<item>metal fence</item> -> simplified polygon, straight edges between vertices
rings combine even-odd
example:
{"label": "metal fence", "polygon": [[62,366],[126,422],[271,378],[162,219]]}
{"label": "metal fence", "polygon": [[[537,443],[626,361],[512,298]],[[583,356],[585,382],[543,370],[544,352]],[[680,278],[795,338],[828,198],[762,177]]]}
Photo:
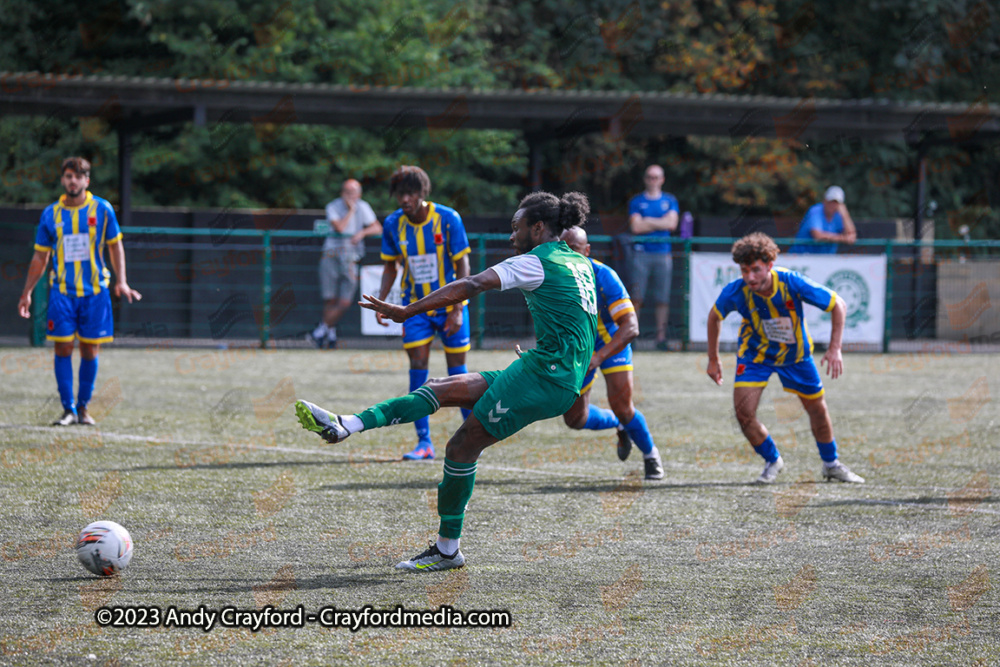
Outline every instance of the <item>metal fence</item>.
{"label": "metal fence", "polygon": [[[310,231],[153,227],[133,227],[124,231],[130,284],[145,294],[141,303],[115,304],[116,340],[126,343],[128,339],[182,339],[222,345],[236,341],[281,347],[305,344],[305,335],[318,322],[322,308],[317,273],[323,238]],[[965,343],[1000,343],[1000,313],[993,306],[1000,298],[1000,241],[960,241],[912,242],[866,239],[840,249],[842,254],[884,254],[887,258],[884,352],[893,340],[944,340]],[[0,258],[0,307],[8,314],[0,320],[0,335],[29,337],[36,346],[44,343],[46,280],[36,288],[33,322],[22,321],[14,314],[30,256],[34,225],[3,223],[4,240]],[[490,292],[478,296],[469,306],[474,347],[491,347],[493,341],[530,338],[533,334],[532,322],[519,292]],[[726,237],[696,237],[674,242],[669,336],[675,348],[688,348],[689,264],[692,252],[728,252],[734,239]],[[470,234],[472,273],[476,273],[512,254],[507,234]],[[397,346],[399,341],[361,336],[359,308],[353,305],[337,328],[346,344],[367,347]],[[591,236],[592,256],[615,267],[613,238],[606,236]],[[654,308],[644,308],[639,326],[644,333],[636,346],[652,345]],[[364,264],[379,264],[377,239],[369,239]],[[777,239],[786,248],[794,239]]]}

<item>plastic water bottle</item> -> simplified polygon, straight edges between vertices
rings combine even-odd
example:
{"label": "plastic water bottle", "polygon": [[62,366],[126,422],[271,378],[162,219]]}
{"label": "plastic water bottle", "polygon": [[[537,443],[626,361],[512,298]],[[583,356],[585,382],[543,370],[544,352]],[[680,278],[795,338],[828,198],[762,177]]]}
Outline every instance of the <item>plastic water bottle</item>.
{"label": "plastic water bottle", "polygon": [[694,227],[694,219],[692,213],[688,211],[685,211],[682,216],[679,225],[679,237],[683,239],[690,238],[694,235],[693,225]]}

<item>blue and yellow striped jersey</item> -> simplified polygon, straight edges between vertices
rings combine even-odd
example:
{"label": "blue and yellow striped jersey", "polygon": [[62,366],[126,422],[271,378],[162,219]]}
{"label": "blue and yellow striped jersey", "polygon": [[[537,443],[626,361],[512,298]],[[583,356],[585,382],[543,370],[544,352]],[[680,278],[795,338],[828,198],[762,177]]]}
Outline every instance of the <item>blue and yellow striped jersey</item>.
{"label": "blue and yellow striped jersey", "polygon": [[803,303],[807,303],[830,313],[836,304],[837,294],[831,290],[794,271],[775,267],[772,271],[773,293],[767,298],[752,291],[742,278],[733,281],[724,287],[713,308],[721,319],[735,309],[744,317],[739,334],[738,360],[781,366],[800,362],[811,357],[813,347],[803,314]]}
{"label": "blue and yellow striped jersey", "polygon": [[595,350],[599,350],[612,339],[618,329],[615,319],[635,310],[628,293],[618,274],[611,268],[596,260],[590,259],[594,271],[598,310],[597,335],[595,339]]}
{"label": "blue and yellow striped jersey", "polygon": [[[470,252],[469,242],[460,216],[454,209],[428,201],[430,209],[424,222],[415,226],[400,208],[388,216],[383,223],[383,231],[381,257],[383,261],[398,261],[404,266],[401,281],[402,293],[402,304],[407,305],[422,298],[437,289],[455,280],[455,263]],[[428,315],[435,315],[436,311],[429,311]]]}
{"label": "blue and yellow striped jersey", "polygon": [[59,201],[47,207],[42,213],[35,243],[35,250],[52,253],[52,271],[49,286],[57,288],[62,294],[73,297],[81,297],[95,295],[108,287],[110,276],[103,257],[105,245],[119,242],[122,236],[113,208],[108,201],[93,195],[88,191],[84,202],[79,208],[65,205],[66,195],[61,196]]}

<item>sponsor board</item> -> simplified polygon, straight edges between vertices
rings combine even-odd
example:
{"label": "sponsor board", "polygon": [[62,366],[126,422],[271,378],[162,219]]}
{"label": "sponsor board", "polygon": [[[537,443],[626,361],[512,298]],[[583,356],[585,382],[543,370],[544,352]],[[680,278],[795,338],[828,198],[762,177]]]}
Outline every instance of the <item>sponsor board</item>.
{"label": "sponsor board", "polygon": [[[780,254],[775,266],[796,271],[818,283],[835,291],[847,307],[843,344],[881,344],[884,330],[886,272],[887,264],[885,256],[803,255]],[[690,341],[695,342],[707,342],[707,317],[724,286],[731,281],[740,278],[740,270],[729,253],[692,253],[690,264]],[[830,314],[806,305],[804,312],[808,330],[814,341],[827,342],[831,331]],[[736,343],[742,318],[735,310],[727,316],[723,323],[720,338],[722,343]]]}

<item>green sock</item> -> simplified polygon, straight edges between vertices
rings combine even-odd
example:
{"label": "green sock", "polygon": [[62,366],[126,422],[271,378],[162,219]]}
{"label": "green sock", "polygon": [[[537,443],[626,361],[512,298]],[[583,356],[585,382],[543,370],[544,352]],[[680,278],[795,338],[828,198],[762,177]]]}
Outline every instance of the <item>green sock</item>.
{"label": "green sock", "polygon": [[461,463],[445,458],[443,480],[438,486],[438,511],[440,518],[439,534],[442,538],[456,539],[461,536],[465,510],[473,491],[477,467],[477,463]]}
{"label": "green sock", "polygon": [[434,413],[440,408],[440,404],[432,389],[425,385],[404,396],[390,399],[375,405],[357,414],[362,421],[366,430],[394,424],[410,423]]}

